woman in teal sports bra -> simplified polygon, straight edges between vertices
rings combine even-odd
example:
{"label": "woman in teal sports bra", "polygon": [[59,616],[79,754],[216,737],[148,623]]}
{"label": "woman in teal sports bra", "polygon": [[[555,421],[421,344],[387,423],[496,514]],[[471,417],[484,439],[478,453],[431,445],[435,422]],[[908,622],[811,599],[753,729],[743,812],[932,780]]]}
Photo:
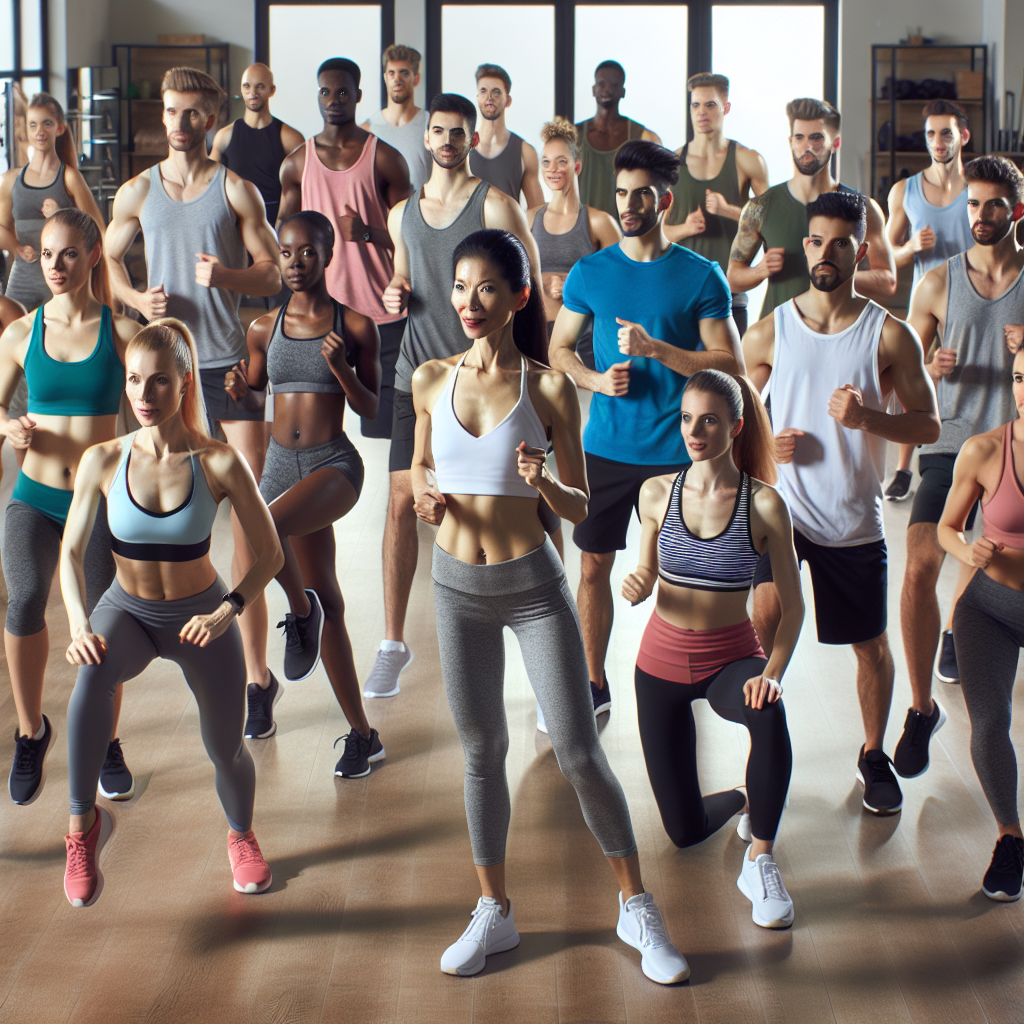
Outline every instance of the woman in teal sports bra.
{"label": "woman in teal sports bra", "polygon": [[[2,558],[9,599],[4,640],[19,723],[8,790],[14,803],[29,804],[42,789],[44,761],[51,747],[54,730],[42,710],[42,694],[49,644],[45,612],[79,460],[86,447],[114,437],[124,382],[123,356],[127,342],[139,329],[133,320],[112,314],[100,230],[88,214],[68,208],[49,217],[42,231],[40,263],[53,298],[35,311],[13,322],[0,338],[0,432],[24,458],[6,513]],[[85,568],[90,600],[93,604],[108,586],[114,572],[103,513]],[[123,761],[115,732],[110,742],[103,780],[104,795],[113,799],[128,799],[135,784]],[[11,419],[7,410],[23,374],[28,386],[28,414]]]}

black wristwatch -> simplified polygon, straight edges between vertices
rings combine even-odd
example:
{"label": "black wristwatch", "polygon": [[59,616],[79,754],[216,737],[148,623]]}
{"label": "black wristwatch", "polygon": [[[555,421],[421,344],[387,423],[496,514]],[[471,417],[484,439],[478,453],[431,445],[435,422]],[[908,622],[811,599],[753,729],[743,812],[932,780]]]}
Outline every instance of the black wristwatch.
{"label": "black wristwatch", "polygon": [[368,226],[364,231],[362,236],[364,243],[370,243],[372,240],[372,231]]}
{"label": "black wristwatch", "polygon": [[230,604],[235,612],[236,616],[241,614],[245,605],[245,599],[237,590],[224,595],[221,602],[226,602]]}

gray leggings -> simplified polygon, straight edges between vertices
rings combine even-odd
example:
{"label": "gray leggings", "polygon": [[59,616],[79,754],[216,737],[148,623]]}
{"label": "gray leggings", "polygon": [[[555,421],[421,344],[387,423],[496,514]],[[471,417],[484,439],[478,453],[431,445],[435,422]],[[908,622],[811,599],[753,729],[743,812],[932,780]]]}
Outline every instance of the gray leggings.
{"label": "gray leggings", "polygon": [[953,633],[962,691],[972,727],[971,748],[973,763],[998,824],[1009,825],[1019,821],[1017,802],[1017,763],[1010,735],[1012,699],[1020,649],[1024,644],[1024,593],[995,582],[979,569],[957,603],[953,620]]}
{"label": "gray leggings", "polygon": [[[6,508],[2,560],[8,595],[6,630],[16,637],[34,636],[46,628],[45,611],[54,575],[58,564],[63,531],[63,526],[31,504],[13,498]],[[101,503],[87,550],[84,565],[87,607],[89,615],[114,578],[115,570],[107,521],[105,498]]]}
{"label": "gray leggings", "polygon": [[113,699],[116,686],[139,675],[157,657],[178,663],[198,703],[202,741],[215,768],[216,790],[232,829],[246,832],[251,826],[255,788],[254,763],[243,742],[245,671],[239,626],[233,622],[226,632],[203,648],[179,641],[179,630],[195,615],[215,611],[228,589],[220,578],[208,589],[191,597],[173,601],[147,601],[127,593],[115,579],[90,618],[93,631],[107,639],[108,654],[99,666],[81,666],[69,704],[67,721],[69,756],[70,808],[72,815],[84,815],[94,806],[97,786],[113,725]]}
{"label": "gray leggings", "polygon": [[490,565],[467,564],[434,546],[432,567],[440,659],[449,703],[465,754],[465,803],[475,864],[483,866],[504,863],[511,804],[504,767],[509,741],[503,698],[504,656],[503,627],[509,627],[518,638],[529,678],[545,717],[559,767],[576,791],[587,824],[608,857],[625,857],[637,852],[625,796],[608,763],[597,734],[582,638],[575,605],[560,561],[550,540],[523,557]]}

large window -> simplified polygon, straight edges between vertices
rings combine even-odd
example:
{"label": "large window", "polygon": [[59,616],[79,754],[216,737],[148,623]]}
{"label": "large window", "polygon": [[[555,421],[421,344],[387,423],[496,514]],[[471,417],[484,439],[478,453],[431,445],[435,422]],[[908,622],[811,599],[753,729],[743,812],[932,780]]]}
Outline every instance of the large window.
{"label": "large window", "polygon": [[47,47],[47,29],[46,0],[0,0],[0,171],[25,163],[28,156],[24,129],[25,101],[33,94],[49,87]]}

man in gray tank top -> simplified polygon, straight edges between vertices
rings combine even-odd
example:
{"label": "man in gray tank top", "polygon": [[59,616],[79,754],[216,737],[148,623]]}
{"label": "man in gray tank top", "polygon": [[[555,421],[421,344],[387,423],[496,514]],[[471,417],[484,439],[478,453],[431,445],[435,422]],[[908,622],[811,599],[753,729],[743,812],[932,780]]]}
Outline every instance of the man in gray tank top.
{"label": "man in gray tank top", "polygon": [[[214,78],[193,68],[172,68],[162,81],[163,119],[169,145],[169,157],[126,182],[116,194],[106,238],[107,259],[114,297],[151,320],[171,315],[183,321],[193,334],[199,355],[202,392],[211,424],[219,422],[229,443],[242,453],[259,482],[267,444],[262,409],[252,413],[229,397],[224,386],[226,371],[247,361],[246,336],[237,313],[241,295],[275,296],[281,289],[277,239],[266,218],[263,200],[255,185],[208,157],[206,138],[216,121],[222,93]],[[249,681],[270,684],[266,664],[267,612],[263,595],[240,618]],[[149,286],[141,292],[134,289],[124,259],[140,229],[144,236]],[[255,560],[233,509],[232,516],[235,544],[231,581],[236,586]]]}
{"label": "man in gray tank top", "polygon": [[387,106],[371,115],[361,126],[399,151],[406,160],[413,189],[419,189],[430,177],[432,160],[425,142],[425,135],[429,116],[427,111],[415,106],[414,91],[420,81],[419,67],[422,55],[414,48],[394,43],[384,51],[382,59],[384,80],[388,96]]}
{"label": "man in gray tank top", "polygon": [[410,471],[413,454],[415,419],[411,391],[412,376],[418,366],[429,360],[446,358],[466,350],[470,346],[451,302],[454,250],[464,238],[483,227],[508,230],[521,240],[530,256],[534,287],[540,287],[540,260],[522,208],[508,196],[469,174],[468,157],[477,142],[475,106],[463,96],[441,93],[431,103],[427,138],[433,163],[430,179],[416,194],[392,207],[387,224],[395,246],[395,274],[383,295],[385,309],[392,314],[409,311],[396,371],[390,458],[390,491],[383,546],[385,633],[374,667],[364,683],[364,697],[388,697],[399,693],[398,677],[413,656],[403,640],[406,613],[417,562],[418,544]]}
{"label": "man in gray tank top", "polygon": [[[942,429],[937,443],[922,446],[919,462],[921,482],[914,500],[907,537],[907,563],[901,597],[901,620],[913,700],[894,759],[897,772],[910,778],[927,770],[929,734],[937,727],[939,706],[932,699],[932,670],[942,621],[935,589],[946,553],[937,540],[937,526],[951,485],[955,457],[966,440],[1017,418],[1009,382],[1014,354],[1020,346],[1019,326],[1024,322],[1024,253],[1015,242],[1016,227],[1024,211],[1024,175],[1006,158],[982,157],[967,164],[964,173],[973,246],[925,275],[912,297],[909,321],[920,336],[928,358],[928,369],[936,385]],[[941,638],[948,651],[942,669],[945,681],[958,682],[951,631]],[[959,579],[954,605],[971,577],[969,572]],[[968,518],[967,528],[972,527],[976,508]]]}
{"label": "man in gray tank top", "polygon": [[483,119],[479,125],[479,142],[470,154],[469,163],[471,173],[497,188],[518,202],[521,194],[525,197],[527,208],[532,208],[544,202],[539,180],[539,167],[536,149],[506,127],[505,112],[512,103],[510,76],[501,66],[485,63],[478,67],[476,72],[478,108]]}

